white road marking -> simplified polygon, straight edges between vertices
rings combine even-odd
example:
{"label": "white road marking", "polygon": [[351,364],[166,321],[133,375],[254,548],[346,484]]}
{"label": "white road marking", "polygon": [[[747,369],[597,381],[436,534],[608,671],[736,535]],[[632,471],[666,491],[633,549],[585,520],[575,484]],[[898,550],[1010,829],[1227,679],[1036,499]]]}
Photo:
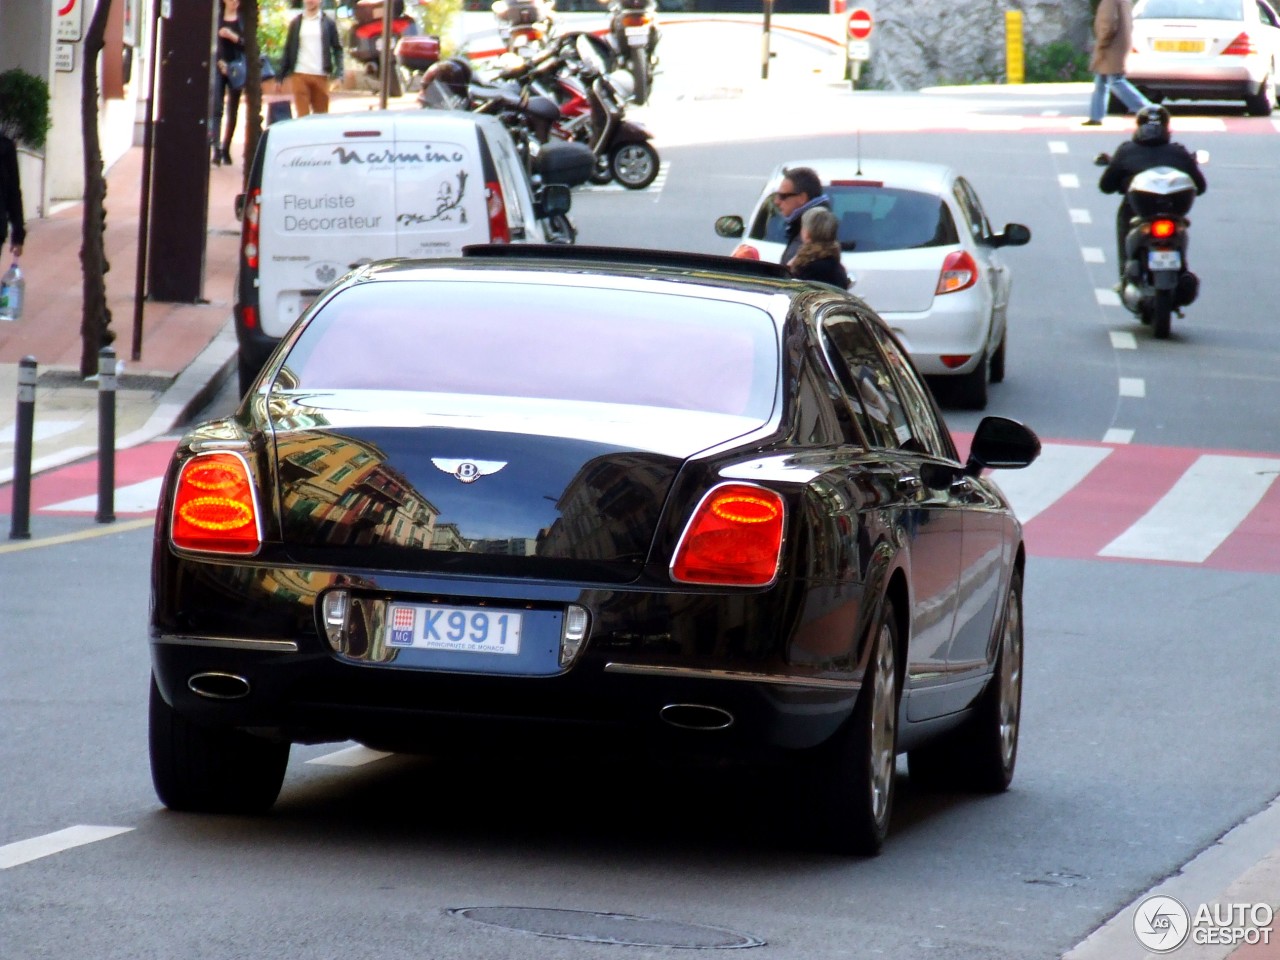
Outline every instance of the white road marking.
{"label": "white road marking", "polygon": [[1127,444],[1131,443],[1135,430],[1118,428],[1111,428],[1106,431],[1103,438],[1103,442],[1114,444]]}
{"label": "white road marking", "polygon": [[1108,332],[1113,349],[1137,349],[1137,342],[1135,337],[1131,332],[1125,331],[1113,331]]}
{"label": "white road marking", "polygon": [[1082,254],[1085,262],[1092,263],[1105,263],[1106,261],[1104,252],[1101,248],[1093,247],[1082,247]]}
{"label": "white road marking", "polygon": [[1065,173],[1067,174],[1059,174],[1058,178],[1060,186],[1064,188],[1078,188],[1080,185],[1079,177],[1075,174]]}
{"label": "white road marking", "polygon": [[78,825],[49,834],[0,846],[0,869],[6,869],[70,849],[132,831],[133,827],[121,827]]}
{"label": "white road marking", "polygon": [[1086,209],[1073,208],[1069,210],[1071,222],[1078,224],[1088,224],[1092,223],[1090,211]]}
{"label": "white road marking", "polygon": [[1064,141],[1049,141],[1048,146],[1051,153],[1058,154],[1068,154],[1068,144]]}
{"label": "white road marking", "polygon": [[1096,288],[1095,293],[1096,299],[1099,305],[1106,306],[1121,306],[1121,302],[1119,296],[1116,291],[1110,288]]}
{"label": "white road marking", "polygon": [[1280,460],[1205,454],[1199,458],[1140,520],[1100,551],[1100,556],[1199,563],[1205,561],[1245,519],[1267,493],[1280,471]]}
{"label": "white road marking", "polygon": [[[37,442],[54,437],[78,428],[83,424],[80,420],[37,420],[33,421],[32,432],[32,440]],[[16,423],[9,423],[0,429],[0,445],[13,445],[16,441]]]}
{"label": "white road marking", "polygon": [[325,765],[339,767],[355,767],[370,763],[392,755],[390,753],[373,750],[361,745],[357,745],[308,760],[307,764]]}
{"label": "white road marking", "polygon": [[1001,471],[996,478],[997,484],[1009,499],[1019,520],[1025,523],[1050,506],[1084,480],[1087,475],[1113,451],[1106,447],[1057,444],[1045,444],[1038,459],[1029,467],[1018,470]]}
{"label": "white road marking", "polygon": [[1124,397],[1139,398],[1145,397],[1145,380],[1141,378],[1125,378],[1121,377],[1118,386],[1120,396]]}
{"label": "white road marking", "polygon": [[[157,506],[163,478],[157,477],[145,481],[115,489],[113,499],[113,508],[118,513],[140,513],[154,511]],[[63,511],[74,512],[97,511],[97,494],[66,501],[42,508],[42,511]]]}

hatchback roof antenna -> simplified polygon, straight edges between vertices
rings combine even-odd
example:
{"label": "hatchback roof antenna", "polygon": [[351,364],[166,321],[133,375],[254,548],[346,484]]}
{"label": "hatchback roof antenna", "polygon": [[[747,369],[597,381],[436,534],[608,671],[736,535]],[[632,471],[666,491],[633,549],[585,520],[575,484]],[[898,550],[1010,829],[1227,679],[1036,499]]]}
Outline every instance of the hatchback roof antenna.
{"label": "hatchback roof antenna", "polygon": [[861,163],[861,137],[860,128],[855,128],[856,147],[855,151],[857,168],[856,173],[857,176],[862,176]]}

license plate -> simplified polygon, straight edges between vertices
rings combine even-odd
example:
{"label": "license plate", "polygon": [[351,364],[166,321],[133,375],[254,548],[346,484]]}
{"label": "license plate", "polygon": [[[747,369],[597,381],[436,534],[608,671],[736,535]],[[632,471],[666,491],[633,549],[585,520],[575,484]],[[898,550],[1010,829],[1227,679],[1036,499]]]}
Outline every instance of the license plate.
{"label": "license plate", "polygon": [[629,27],[625,28],[625,32],[628,43],[633,46],[644,44],[648,43],[650,29],[647,25],[642,27]]}
{"label": "license plate", "polygon": [[520,611],[490,608],[457,607],[415,604],[392,604],[388,612],[386,643],[388,647],[398,649],[410,648],[442,651],[514,655],[519,653],[523,617]]}
{"label": "license plate", "polygon": [[1180,251],[1176,250],[1148,250],[1148,267],[1152,270],[1176,270],[1181,269],[1182,263]]}
{"label": "license plate", "polygon": [[1174,39],[1155,39],[1152,44],[1153,49],[1158,52],[1201,53],[1205,50],[1205,41],[1201,39],[1196,40]]}

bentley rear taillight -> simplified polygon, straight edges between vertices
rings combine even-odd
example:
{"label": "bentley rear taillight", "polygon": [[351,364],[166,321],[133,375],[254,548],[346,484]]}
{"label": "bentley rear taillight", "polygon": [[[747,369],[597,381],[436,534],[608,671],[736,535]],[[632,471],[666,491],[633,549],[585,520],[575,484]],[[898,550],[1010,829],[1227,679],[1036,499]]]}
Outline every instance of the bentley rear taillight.
{"label": "bentley rear taillight", "polygon": [[939,295],[960,291],[972,286],[976,283],[978,272],[977,266],[971,255],[967,251],[959,250],[951,253],[947,256],[942,267],[935,293]]}
{"label": "bentley rear taillight", "polygon": [[173,545],[180,549],[212,553],[247,555],[256,553],[261,544],[261,523],[248,465],[238,453],[216,452],[195,456],[181,467],[175,488],[170,534]]}
{"label": "bentley rear taillight", "polygon": [[727,483],[714,488],[703,497],[679,542],[671,567],[671,577],[678,582],[715,585],[766,586],[776,578],[779,566],[785,514],[783,499],[773,491],[749,484]]}

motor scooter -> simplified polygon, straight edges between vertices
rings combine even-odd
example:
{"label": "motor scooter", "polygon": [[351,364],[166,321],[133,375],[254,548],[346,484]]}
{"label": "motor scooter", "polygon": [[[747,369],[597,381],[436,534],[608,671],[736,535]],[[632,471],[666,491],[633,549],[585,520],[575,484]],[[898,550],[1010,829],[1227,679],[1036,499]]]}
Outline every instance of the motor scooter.
{"label": "motor scooter", "polygon": [[499,35],[508,51],[523,57],[533,56],[545,48],[555,34],[554,0],[497,0],[490,6],[498,23]]}
{"label": "motor scooter", "polygon": [[[1134,175],[1124,197],[1133,213],[1125,240],[1125,259],[1119,291],[1122,304],[1144,324],[1151,326],[1155,339],[1168,339],[1173,315],[1183,316],[1182,308],[1191,304],[1198,296],[1199,278],[1186,267],[1190,221],[1187,217],[1197,194],[1196,183],[1187,173],[1169,166],[1156,166]],[[1097,166],[1107,166],[1111,161],[1109,154],[1101,153],[1094,159]],[[1197,151],[1197,162],[1207,163],[1207,152]]]}
{"label": "motor scooter", "polygon": [[609,0],[610,23],[609,30],[611,42],[619,57],[627,66],[634,78],[633,101],[640,106],[647,101],[651,90],[652,80],[658,64],[657,47],[660,36],[656,20],[657,0]]}

